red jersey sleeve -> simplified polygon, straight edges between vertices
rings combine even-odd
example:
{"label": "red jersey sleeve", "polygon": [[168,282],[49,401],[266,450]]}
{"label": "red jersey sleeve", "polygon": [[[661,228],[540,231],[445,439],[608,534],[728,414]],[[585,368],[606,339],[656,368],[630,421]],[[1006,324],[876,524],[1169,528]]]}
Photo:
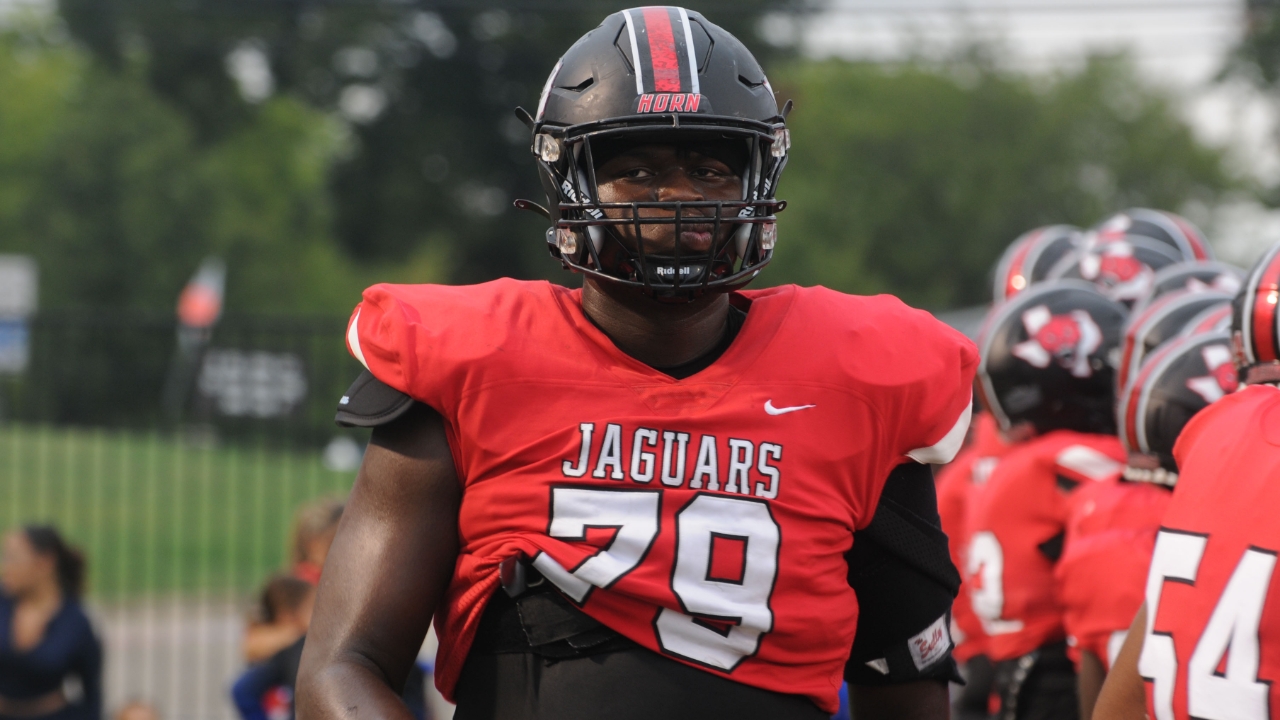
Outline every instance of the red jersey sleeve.
{"label": "red jersey sleeve", "polygon": [[[972,385],[978,361],[977,349],[969,339],[924,311],[910,308],[895,297],[883,295],[869,298],[841,297],[849,299],[828,306],[858,318],[851,322],[831,321],[829,329],[838,332],[832,339],[847,350],[842,363],[848,377],[863,381],[862,390],[878,395],[875,400],[896,464],[909,459],[928,464],[944,464],[951,461],[963,446],[972,412]],[[846,308],[843,303],[858,303]]]}
{"label": "red jersey sleeve", "polygon": [[534,321],[520,305],[520,296],[537,292],[538,285],[502,280],[476,286],[406,285],[377,284],[364,291],[362,302],[355,308],[346,335],[348,349],[378,380],[448,415],[469,387],[471,371],[496,352],[519,351],[510,345],[518,339],[521,330]]}

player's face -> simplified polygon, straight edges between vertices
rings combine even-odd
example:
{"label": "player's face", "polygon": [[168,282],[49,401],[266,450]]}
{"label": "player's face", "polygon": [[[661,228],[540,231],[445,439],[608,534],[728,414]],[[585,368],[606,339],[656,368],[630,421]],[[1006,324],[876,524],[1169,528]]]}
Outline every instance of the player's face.
{"label": "player's face", "polygon": [[[728,163],[697,147],[662,144],[645,144],[628,149],[603,162],[597,170],[599,201],[606,203],[651,202],[732,201],[741,200],[741,177]],[[714,222],[696,221],[696,217],[715,218],[715,208],[690,208],[682,211],[681,236],[676,238],[674,224],[641,225],[645,254],[671,255],[679,241],[681,254],[706,254],[725,241],[736,226],[725,222],[721,222],[716,238]],[[613,228],[628,248],[635,249],[639,243],[633,223]],[[643,208],[639,210],[640,217],[674,217],[674,211],[657,208]],[[608,217],[630,218],[630,210],[606,210]],[[695,218],[691,223],[684,218]]]}

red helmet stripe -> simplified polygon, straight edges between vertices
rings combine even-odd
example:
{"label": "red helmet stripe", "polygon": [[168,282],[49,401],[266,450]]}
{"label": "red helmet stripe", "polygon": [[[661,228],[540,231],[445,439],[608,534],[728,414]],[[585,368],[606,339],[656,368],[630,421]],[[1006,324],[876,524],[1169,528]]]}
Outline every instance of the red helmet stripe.
{"label": "red helmet stripe", "polygon": [[[1026,258],[1040,237],[1044,234],[1044,230],[1037,230],[1034,235],[1026,239],[1016,251],[1002,280],[1004,284],[1004,299],[1009,298],[1023,290],[1029,285],[1030,279],[1026,277],[1024,266]],[[1024,277],[1023,287],[1016,287],[1013,279],[1017,277]]]}
{"label": "red helmet stripe", "polygon": [[653,70],[654,92],[682,92],[680,62],[669,11],[667,7],[647,7],[642,10],[646,27],[646,32]]}
{"label": "red helmet stripe", "polygon": [[1196,259],[1201,260],[1210,260],[1211,258],[1205,242],[1196,229],[1188,222],[1185,219],[1171,213],[1166,214],[1178,227],[1181,230],[1191,247]]}
{"label": "red helmet stripe", "polygon": [[1273,256],[1267,267],[1263,268],[1254,291],[1253,308],[1253,344],[1256,362],[1263,363],[1280,361],[1280,350],[1277,346],[1277,318],[1276,307],[1278,298],[1277,291],[1280,287],[1280,253]]}

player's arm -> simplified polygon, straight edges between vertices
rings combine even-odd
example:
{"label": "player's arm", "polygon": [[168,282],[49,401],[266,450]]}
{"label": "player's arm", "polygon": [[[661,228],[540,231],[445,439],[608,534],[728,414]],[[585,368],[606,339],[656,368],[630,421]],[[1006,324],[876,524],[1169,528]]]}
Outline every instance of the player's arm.
{"label": "player's arm", "polygon": [[1139,610],[1129,630],[1125,641],[1101,689],[1093,715],[1094,720],[1143,720],[1146,716],[1146,699],[1144,682],[1138,671],[1138,662],[1142,651],[1147,619],[1145,603]]}
{"label": "player's arm", "polygon": [[297,681],[297,716],[303,720],[347,718],[395,718],[413,720],[399,695],[451,576],[457,555],[457,517],[461,494],[441,417],[427,406],[416,403],[392,422],[376,427],[324,569]]}
{"label": "player's arm", "polygon": [[1100,658],[1091,651],[1086,649],[1081,651],[1081,656],[1077,681],[1080,715],[1081,720],[1090,720],[1093,714],[1102,685],[1106,678],[1107,672]]}
{"label": "player's arm", "polygon": [[883,718],[946,718],[949,710],[948,681],[959,678],[950,652],[949,611],[959,586],[959,575],[952,564],[946,535],[941,531],[934,480],[929,466],[911,462],[899,466],[889,475],[872,523],[855,536],[854,550],[849,554],[850,582],[858,596],[860,609],[856,640],[844,675],[849,683],[852,714],[860,720]]}

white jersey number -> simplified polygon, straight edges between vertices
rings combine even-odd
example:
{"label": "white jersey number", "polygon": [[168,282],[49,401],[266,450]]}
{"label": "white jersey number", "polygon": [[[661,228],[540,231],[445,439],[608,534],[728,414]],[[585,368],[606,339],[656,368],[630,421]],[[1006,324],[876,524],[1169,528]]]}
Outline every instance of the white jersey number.
{"label": "white jersey number", "polygon": [[[1223,590],[1187,664],[1187,712],[1192,717],[1208,720],[1269,720],[1269,685],[1258,680],[1260,656],[1258,630],[1276,560],[1275,552],[1251,548],[1244,553]],[[1156,720],[1174,720],[1173,697],[1177,671],[1177,659],[1173,639],[1169,634],[1152,632],[1165,580],[1194,584],[1208,540],[1206,536],[1163,530],[1158,537],[1146,588],[1147,619],[1143,648],[1139,661],[1139,674],[1153,682],[1153,697]],[[1217,673],[1225,658],[1224,673]]]}
{"label": "white jersey number", "polygon": [[1004,619],[1003,570],[1004,559],[1002,547],[994,533],[983,531],[973,534],[966,555],[966,576],[977,579],[970,588],[971,605],[988,635],[1007,634],[1023,629],[1023,621]]}
{"label": "white jersey number", "polygon": [[[728,672],[757,651],[762,637],[774,627],[770,599],[777,576],[780,529],[764,501],[703,494],[698,496],[676,514],[676,550],[671,586],[684,612],[662,608],[654,624],[659,644],[666,652]],[[549,535],[564,540],[585,540],[587,528],[617,529],[613,542],[571,571],[541,552],[532,564],[572,599],[582,604],[594,587],[608,588],[643,562],[659,531],[661,491],[627,491],[569,488],[553,488]],[[713,560],[718,553],[740,553],[741,558],[730,558],[729,567],[738,567],[731,577],[714,577]]]}

